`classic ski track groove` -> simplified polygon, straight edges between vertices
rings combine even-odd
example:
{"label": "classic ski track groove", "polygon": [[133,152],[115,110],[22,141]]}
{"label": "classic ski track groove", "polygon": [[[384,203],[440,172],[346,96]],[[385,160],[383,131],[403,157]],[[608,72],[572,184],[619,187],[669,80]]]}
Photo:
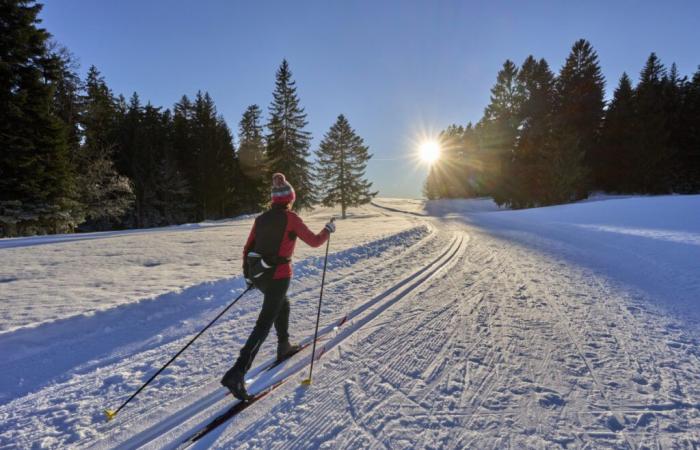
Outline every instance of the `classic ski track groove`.
{"label": "classic ski track groove", "polygon": [[[368,323],[407,295],[414,292],[418,287],[434,277],[453,261],[455,257],[464,246],[464,235],[454,238],[446,251],[432,263],[426,266],[407,279],[376,297],[355,312],[347,315],[351,326],[341,330],[338,335],[320,349],[317,359],[324,353],[325,347],[332,343],[329,350],[339,345]],[[308,362],[305,360],[292,367],[276,380],[269,382],[273,383],[280,379],[286,380],[300,370],[306,368]],[[390,297],[385,302],[379,302],[417,277],[418,279],[394,297]],[[366,311],[368,309],[368,313],[353,323],[354,318]],[[186,446],[180,446],[176,448],[186,448]],[[370,308],[376,304],[376,308]]]}
{"label": "classic ski track groove", "polygon": [[[428,228],[428,233],[419,241],[400,253],[383,262],[384,265],[393,263],[401,259],[421,251],[428,245],[441,240],[441,234],[428,222],[415,220],[415,227],[424,226]],[[126,411],[120,414],[120,418],[118,424],[122,427],[143,417],[149,414],[155,413],[167,407],[167,404],[158,404],[151,407],[138,410],[136,412]],[[192,404],[202,402],[222,389],[219,385],[218,380],[216,380],[197,390],[205,392]],[[326,283],[326,288],[330,295],[337,286],[347,282],[346,276],[338,279],[332,279]],[[373,265],[369,265],[361,268],[353,272],[353,278],[361,277],[377,269]],[[272,362],[268,360],[253,369],[250,374],[251,377],[255,377],[267,366]],[[107,424],[99,429],[100,433],[110,433],[117,422],[115,421]],[[313,288],[302,288],[291,293],[292,297],[308,291]],[[184,395],[184,397],[196,395],[196,391]],[[173,402],[177,401],[177,398],[170,401]],[[167,417],[163,417],[161,421],[167,419]]]}
{"label": "classic ski track groove", "polygon": [[[146,445],[150,442],[157,440],[165,434],[201,415],[229,398],[226,391],[220,388],[201,399],[136,435],[131,437],[119,445],[123,448],[138,448]],[[403,279],[369,301],[356,308],[353,313],[347,314],[349,324],[357,316],[400,289],[405,285],[418,278],[423,278],[409,289],[397,295],[394,300],[401,298],[427,281],[442,268],[451,261],[463,245],[464,237],[454,236],[452,240],[441,254],[427,265]],[[260,375],[265,367],[269,366],[270,361],[266,361],[251,372],[250,379],[254,378]],[[337,321],[335,321],[321,332],[319,336],[330,332]],[[421,243],[435,237],[436,233],[433,231],[423,239]],[[383,303],[393,303],[391,298]],[[189,433],[177,433],[178,437]],[[375,311],[369,311],[369,315],[374,315]],[[394,258],[405,257],[405,255],[399,255]],[[177,442],[177,437],[170,442]],[[341,341],[350,336],[350,335],[344,337]],[[377,309],[382,309],[380,304]]]}
{"label": "classic ski track groove", "polygon": [[[452,257],[442,262],[442,265],[415,286],[405,291],[397,298],[391,301],[390,304],[384,304],[384,309],[388,309],[399,300],[407,295],[416,296],[419,287],[425,286],[427,281],[433,279],[443,267],[455,265],[459,258],[453,258],[459,253],[463,254],[467,245],[459,245],[453,253]],[[287,444],[293,448],[296,446],[303,446],[303,442],[306,442],[313,437],[312,434],[318,434],[331,429],[336,426],[328,420],[323,420],[321,427],[313,430],[306,430],[301,434],[292,442]],[[322,410],[316,410],[313,414],[319,414],[323,417],[329,418],[333,416],[334,410],[334,406],[330,404],[322,405]],[[378,407],[389,399],[382,399],[374,403],[373,407]],[[375,438],[371,440],[376,441],[377,437],[368,428],[368,432]],[[353,331],[365,331],[368,327],[363,327]],[[339,381],[339,378],[331,378],[329,382]],[[301,416],[306,416],[310,413],[302,413]],[[386,327],[382,330],[386,333]],[[382,332],[381,328],[376,332]]]}

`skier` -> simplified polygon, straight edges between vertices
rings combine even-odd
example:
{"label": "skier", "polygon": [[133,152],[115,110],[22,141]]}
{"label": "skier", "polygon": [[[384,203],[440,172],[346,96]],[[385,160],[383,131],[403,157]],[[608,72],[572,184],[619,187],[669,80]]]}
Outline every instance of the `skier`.
{"label": "skier", "polygon": [[323,230],[317,234],[310,231],[299,216],[290,210],[296,197],[294,189],[281,173],[274,173],[272,180],[271,208],[256,218],[243,251],[243,268],[246,281],[260,290],[265,295],[262,308],[254,328],[240,352],[239,356],[232,368],[228,370],[222,379],[221,384],[229,389],[236,398],[245,401],[250,398],[245,387],[245,373],[249,370],[260,347],[274,324],[278,339],[277,352],[277,360],[281,361],[299,351],[299,345],[290,344],[288,330],[290,304],[286,293],[289,287],[292,274],[291,260],[297,237],[312,247],[318,247],[325,243],[335,229],[335,225],[332,221],[326,224]]}

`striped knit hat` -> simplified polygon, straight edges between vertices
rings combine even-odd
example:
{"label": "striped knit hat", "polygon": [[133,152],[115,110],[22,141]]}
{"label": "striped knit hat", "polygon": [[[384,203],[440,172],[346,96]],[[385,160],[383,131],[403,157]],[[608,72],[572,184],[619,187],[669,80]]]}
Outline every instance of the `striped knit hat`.
{"label": "striped knit hat", "polygon": [[273,204],[288,204],[294,202],[296,197],[295,192],[292,186],[285,178],[284,174],[280,173],[274,173],[272,179],[273,181],[271,198]]}

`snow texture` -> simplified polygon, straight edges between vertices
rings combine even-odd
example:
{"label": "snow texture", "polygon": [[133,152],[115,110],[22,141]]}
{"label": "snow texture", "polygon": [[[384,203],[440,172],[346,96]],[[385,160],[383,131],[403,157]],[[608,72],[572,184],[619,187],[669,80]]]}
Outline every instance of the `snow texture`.
{"label": "snow texture", "polygon": [[[311,351],[307,349],[272,374],[250,373],[252,389],[290,374],[288,382],[193,446],[202,448],[698,448],[700,436],[700,196],[599,198],[575,204],[516,211],[501,210],[489,199],[434,201],[379,199],[340,223],[333,237],[321,324],[326,331],[310,388],[300,386]],[[0,241],[3,264],[0,270],[0,448],[130,447],[145,442],[147,448],[174,448],[187,432],[233,403],[218,384],[252,327],[262,299],[257,293],[245,298],[110,423],[103,423],[102,407],[116,407],[244,287],[239,272],[240,247],[251,224],[251,217],[224,222],[133,232]],[[292,303],[291,331],[298,341],[313,334],[323,250],[299,246],[290,296]],[[259,367],[275,353],[273,332],[254,364]],[[324,209],[304,218],[318,230],[332,212]],[[335,322],[349,312],[351,320],[334,330]]]}

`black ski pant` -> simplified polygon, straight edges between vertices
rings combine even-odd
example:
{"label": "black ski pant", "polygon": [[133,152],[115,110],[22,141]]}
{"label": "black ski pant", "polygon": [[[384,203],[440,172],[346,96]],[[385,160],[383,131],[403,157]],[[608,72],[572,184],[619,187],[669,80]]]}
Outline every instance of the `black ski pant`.
{"label": "black ski pant", "polygon": [[264,284],[264,299],[261,311],[256,322],[255,326],[242,349],[237,360],[232,369],[241,373],[245,373],[249,370],[260,347],[267,337],[273,324],[274,324],[279,343],[284,342],[288,340],[289,336],[288,332],[290,305],[288,298],[286,294],[290,284],[290,278],[283,279],[273,279]]}

